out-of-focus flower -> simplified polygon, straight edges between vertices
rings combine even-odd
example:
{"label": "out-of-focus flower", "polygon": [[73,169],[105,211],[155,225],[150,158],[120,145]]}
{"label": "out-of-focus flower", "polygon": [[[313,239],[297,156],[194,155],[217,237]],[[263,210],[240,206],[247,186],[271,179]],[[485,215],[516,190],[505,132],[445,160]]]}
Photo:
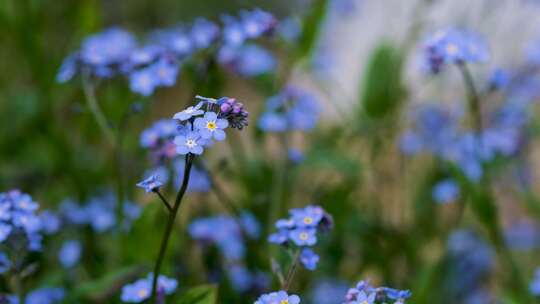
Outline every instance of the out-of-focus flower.
{"label": "out-of-focus flower", "polygon": [[473,32],[461,29],[449,28],[450,29],[439,30],[426,39],[423,45],[423,64],[431,73],[438,73],[445,64],[458,64],[484,62],[489,59],[489,52],[487,44],[481,36]]}
{"label": "out-of-focus flower", "polygon": [[46,210],[42,212],[39,216],[42,223],[42,228],[44,233],[50,235],[56,233],[59,229],[61,225],[61,221],[59,216],[53,212],[48,210]]}
{"label": "out-of-focus flower", "polygon": [[36,251],[41,249],[42,231],[43,225],[41,219],[36,213],[40,205],[33,201],[30,195],[22,193],[18,190],[13,190],[0,193],[0,242],[4,242],[13,235],[17,241],[27,241],[27,246],[29,250]]}
{"label": "out-of-focus flower", "polygon": [[504,230],[504,234],[505,240],[509,247],[513,249],[520,250],[529,250],[534,249],[540,247],[540,227],[535,223],[531,221],[521,221],[512,224]]}
{"label": "out-of-focus flower", "polygon": [[[134,283],[123,286],[121,293],[121,301],[128,303],[140,303],[150,298],[152,289],[152,284],[153,274],[151,273],[145,278],[143,278],[136,281]],[[157,291],[162,294],[167,295],[174,293],[178,286],[178,282],[174,279],[165,277],[167,276],[160,275],[158,278]]]}
{"label": "out-of-focus flower", "polygon": [[31,292],[26,296],[24,304],[57,304],[62,303],[65,296],[65,290],[61,288],[41,288]]}
{"label": "out-of-focus flower", "polygon": [[459,186],[454,180],[450,179],[446,179],[437,183],[434,187],[432,191],[432,196],[435,201],[439,203],[444,204],[452,202],[456,200],[460,192]]}
{"label": "out-of-focus flower", "polygon": [[163,184],[159,179],[157,175],[152,175],[137,184],[137,186],[144,189],[147,193],[155,191],[157,191]]}
{"label": "out-of-focus flower", "polygon": [[207,20],[203,18],[197,18],[193,24],[191,30],[191,34],[190,32],[192,42],[195,48],[201,49],[203,48],[207,48],[218,38],[220,30],[218,26],[214,23]]}
{"label": "out-of-focus flower", "polygon": [[254,303],[255,304],[269,304],[280,303],[295,304],[299,304],[300,302],[300,298],[296,295],[290,295],[286,293],[288,292],[282,291],[276,291],[278,292],[273,292],[266,294],[261,295]]}
{"label": "out-of-focus flower", "polygon": [[309,270],[315,270],[318,262],[319,262],[320,258],[314,251],[309,248],[305,248],[301,250],[300,258],[299,256],[300,261],[305,268]]}
{"label": "out-of-focus flower", "polygon": [[540,296],[540,268],[537,268],[533,278],[530,284],[529,285],[529,291],[535,296]]}
{"label": "out-of-focus flower", "polygon": [[0,251],[0,274],[3,274],[8,271],[11,267],[11,262],[8,257],[5,253]]}
{"label": "out-of-focus flower", "polygon": [[343,298],[343,295],[348,291],[348,286],[346,283],[330,279],[326,279],[319,281],[311,288],[310,297],[310,303],[317,304],[335,304],[338,300]]}
{"label": "out-of-focus flower", "polygon": [[307,92],[293,87],[288,87],[281,93],[268,99],[265,112],[260,117],[258,125],[260,129],[269,132],[281,132],[295,130],[308,131],[314,128],[319,118],[319,107],[315,97]]}
{"label": "out-of-focus flower", "polygon": [[76,265],[79,261],[81,256],[82,250],[82,246],[80,242],[76,240],[70,240],[65,242],[62,246],[58,255],[58,258],[61,264],[66,268],[70,268]]}
{"label": "out-of-focus flower", "polygon": [[218,54],[218,61],[229,69],[238,74],[245,77],[253,77],[269,73],[275,70],[277,63],[273,55],[265,49],[259,46],[252,44],[248,44],[239,47],[225,46],[221,48]]}
{"label": "out-of-focus flower", "polygon": [[366,281],[359,281],[355,287],[348,290],[346,295],[344,304],[351,304],[364,303],[373,304],[377,301],[381,301],[381,303],[391,303],[388,301],[392,300],[396,304],[401,304],[405,303],[405,300],[411,297],[412,293],[408,290],[400,290],[392,288],[386,287],[378,287],[376,288],[372,286]]}

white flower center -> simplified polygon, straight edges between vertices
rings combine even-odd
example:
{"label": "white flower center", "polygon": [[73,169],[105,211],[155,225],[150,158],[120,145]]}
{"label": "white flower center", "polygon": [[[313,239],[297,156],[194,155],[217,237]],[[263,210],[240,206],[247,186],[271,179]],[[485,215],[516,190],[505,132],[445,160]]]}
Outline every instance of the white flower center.
{"label": "white flower center", "polygon": [[186,142],[186,146],[190,147],[188,148],[192,148],[196,146],[197,146],[197,144],[195,140],[191,139],[187,139]]}

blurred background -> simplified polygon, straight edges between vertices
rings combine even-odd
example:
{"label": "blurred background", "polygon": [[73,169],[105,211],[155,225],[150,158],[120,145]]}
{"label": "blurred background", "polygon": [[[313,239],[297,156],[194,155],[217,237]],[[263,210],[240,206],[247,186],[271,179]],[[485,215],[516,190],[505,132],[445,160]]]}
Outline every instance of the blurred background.
{"label": "blurred background", "polygon": [[[57,227],[44,234],[42,250],[30,253],[22,262],[28,270],[21,287],[26,294],[43,287],[65,288],[64,303],[120,303],[120,287],[151,271],[165,225],[166,212],[156,196],[134,185],[156,171],[167,182],[162,193],[173,199],[183,173],[183,157],[165,153],[167,140],[162,121],[196,102],[195,95],[237,98],[249,112],[249,126],[216,144],[199,158],[175,228],[163,272],[179,281],[179,292],[166,303],[252,303],[260,294],[279,289],[274,263],[289,264],[287,253],[267,241],[277,219],[287,217],[287,210],[317,203],[333,216],[335,229],[320,237],[316,250],[321,259],[316,271],[299,270],[290,290],[302,298],[302,303],[342,304],[347,289],[363,278],[375,284],[411,290],[413,295],[406,303],[540,303],[540,271],[540,201],[538,190],[538,114],[540,51],[540,1],[531,0],[419,0],[175,1],[169,0],[95,1],[2,0],[0,8],[0,191],[18,189],[31,195],[53,217]],[[166,30],[177,29],[186,33],[202,17],[218,25],[223,38],[230,18],[259,7],[276,18],[271,31],[242,44],[229,59],[221,45],[198,49],[183,61],[173,82],[143,92],[133,75],[86,76],[79,69],[74,77],[61,78],[62,66],[68,56],[78,51],[90,36],[116,26],[132,33],[140,46],[160,38]],[[425,65],[430,36],[449,27],[474,32],[490,54],[483,60],[447,61],[441,71],[429,71]],[[292,127],[272,115],[272,100],[282,98],[300,103]],[[478,101],[487,139],[475,142],[474,102]],[[196,223],[224,231],[218,240],[197,239]],[[93,95],[115,140],[111,144],[91,107]],[[182,302],[195,286],[209,302]],[[0,282],[2,293],[13,293],[13,280],[7,271]],[[252,223],[253,235],[237,232],[236,219]],[[240,254],[230,254],[232,244],[242,247]],[[160,143],[147,142],[154,135]]]}

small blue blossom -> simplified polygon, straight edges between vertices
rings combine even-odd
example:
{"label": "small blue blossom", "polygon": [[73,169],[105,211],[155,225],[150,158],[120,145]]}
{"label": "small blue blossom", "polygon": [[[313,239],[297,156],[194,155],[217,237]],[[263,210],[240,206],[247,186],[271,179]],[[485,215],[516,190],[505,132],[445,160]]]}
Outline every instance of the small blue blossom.
{"label": "small blue blossom", "polygon": [[226,119],[218,118],[217,114],[213,112],[206,112],[203,117],[199,117],[194,120],[194,126],[198,131],[200,135],[203,139],[214,139],[220,141],[225,140],[226,136],[224,129],[228,127],[229,123]]}
{"label": "small blue blossom", "polygon": [[325,279],[317,282],[312,288],[310,294],[310,303],[315,304],[333,304],[337,303],[337,299],[342,299],[344,294],[348,291],[348,286],[345,282],[338,281],[331,279]]}
{"label": "small blue blossom", "polygon": [[147,193],[151,192],[156,191],[164,184],[160,181],[157,175],[152,175],[137,184],[137,186],[144,189]]}
{"label": "small blue blossom", "polygon": [[207,20],[202,18],[198,18],[193,24],[191,31],[191,36],[192,42],[195,48],[200,49],[204,48],[208,48],[218,37],[220,29],[217,25]]}
{"label": "small blue blossom", "polygon": [[535,273],[533,279],[529,285],[529,292],[535,296],[540,296],[540,268],[537,268]]}
{"label": "small blue blossom", "polygon": [[282,304],[299,304],[300,302],[300,298],[296,295],[290,295],[286,293],[288,292],[282,291],[276,291],[278,292],[273,292],[266,294],[261,295],[254,303],[255,304],[273,304],[277,303]]}
{"label": "small blue blossom", "polygon": [[129,74],[129,85],[131,90],[144,96],[148,96],[152,94],[157,86],[157,82],[155,78],[154,70],[150,67],[145,67],[147,68],[140,69]]}
{"label": "small blue blossom", "polygon": [[70,240],[65,242],[62,246],[58,255],[58,258],[63,267],[67,268],[71,268],[75,266],[79,262],[82,252],[82,246],[80,242],[76,240]]}
{"label": "small blue blossom", "polygon": [[482,37],[475,33],[465,30],[450,28],[449,29],[439,30],[428,38],[424,43],[423,48],[424,50],[423,59],[425,67],[432,73],[438,73],[445,64],[457,64],[483,62],[487,61],[489,57],[489,51],[486,43]]}
{"label": "small blue blossom", "polygon": [[290,231],[289,232],[289,238],[298,246],[311,246],[315,245],[317,241],[316,230],[317,229],[311,228],[297,228]]}
{"label": "small blue blossom", "polygon": [[176,152],[181,155],[185,155],[191,153],[196,155],[200,155],[203,153],[206,142],[201,136],[200,132],[190,131],[184,135],[179,135],[174,138],[174,143],[176,146]]}
{"label": "small blue blossom", "polygon": [[290,211],[292,218],[294,222],[297,227],[317,227],[323,218],[324,214],[324,210],[318,206],[306,206],[305,208],[293,209]]}
{"label": "small blue blossom", "polygon": [[25,300],[25,304],[57,304],[62,303],[65,296],[65,290],[61,288],[41,288],[31,292],[26,296]]}
{"label": "small blue blossom", "polygon": [[432,192],[432,196],[435,201],[439,203],[444,204],[452,202],[456,200],[459,194],[460,190],[458,184],[454,181],[450,179],[446,179],[437,183],[434,187]]}
{"label": "small blue blossom", "polygon": [[392,303],[397,304],[404,304],[406,299],[408,299],[413,294],[407,290],[399,290],[391,288],[385,287],[380,287],[376,288],[372,286],[366,281],[359,281],[355,287],[348,290],[346,295],[344,304],[373,304],[377,301],[381,301],[381,303],[391,303],[388,301],[392,300]]}
{"label": "small blue blossom", "polygon": [[192,117],[201,115],[205,112],[201,110],[202,104],[203,103],[199,103],[195,106],[191,106],[180,112],[176,113],[173,117],[173,119],[184,121],[191,119]]}
{"label": "small blue blossom", "polygon": [[111,28],[99,33],[95,34],[85,39],[81,46],[81,60],[88,65],[97,66],[103,66],[120,63],[125,60],[136,46],[136,41],[132,34],[120,28]]}
{"label": "small blue blossom", "polygon": [[[28,242],[28,249],[34,251],[41,250],[42,230],[42,222],[40,218],[36,213],[39,206],[29,195],[23,193],[18,190],[11,190],[11,191],[0,193],[0,242],[6,241],[13,233],[22,232]],[[18,240],[23,240],[24,238],[17,237]]]}
{"label": "small blue blossom", "polygon": [[320,258],[314,251],[309,248],[305,248],[301,250],[300,258],[299,256],[300,261],[305,268],[309,270],[315,270],[318,262],[319,262]]}
{"label": "small blue blossom", "polygon": [[56,81],[59,83],[63,83],[67,82],[73,78],[76,74],[78,69],[77,66],[78,56],[77,56],[73,54],[65,58],[61,65],[59,70],[56,76]]}
{"label": "small blue blossom", "polygon": [[[140,303],[150,298],[152,289],[152,283],[153,275],[151,272],[146,278],[140,279],[131,284],[123,286],[121,293],[121,297],[122,302],[131,303]],[[167,295],[174,293],[178,286],[178,282],[174,279],[168,278],[166,276],[160,275],[158,278],[158,292]]]}
{"label": "small blue blossom", "polygon": [[50,235],[55,234],[60,229],[61,223],[60,217],[58,215],[51,211],[45,210],[39,215],[41,223],[42,223],[42,228],[44,233]]}

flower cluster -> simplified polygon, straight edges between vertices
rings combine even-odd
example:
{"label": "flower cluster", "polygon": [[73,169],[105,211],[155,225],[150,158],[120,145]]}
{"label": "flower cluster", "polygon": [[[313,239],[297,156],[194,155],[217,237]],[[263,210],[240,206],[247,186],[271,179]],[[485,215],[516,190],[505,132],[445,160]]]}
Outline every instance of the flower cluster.
{"label": "flower cluster", "polygon": [[255,304],[272,304],[276,303],[293,304],[299,304],[300,302],[300,298],[296,295],[290,295],[285,291],[276,291],[278,292],[273,292],[266,294],[261,295],[254,303]]}
{"label": "flower cluster", "polygon": [[[93,197],[85,204],[81,205],[69,199],[62,202],[60,206],[60,213],[66,222],[69,224],[80,226],[87,225],[91,227],[95,232],[102,233],[112,229],[117,224],[116,211],[116,199],[112,193],[109,193]],[[124,204],[124,223],[126,226],[121,228],[128,228],[130,224],[140,216],[141,212],[141,208],[137,204],[127,201]]]}
{"label": "flower cluster", "polygon": [[17,242],[23,240],[29,250],[35,251],[41,249],[42,233],[42,222],[40,218],[36,213],[37,209],[39,208],[39,204],[33,201],[30,195],[22,193],[18,190],[11,190],[11,191],[0,193],[0,243],[10,242],[12,240]]}
{"label": "flower cluster", "polygon": [[387,287],[374,287],[370,285],[367,281],[359,281],[355,287],[348,290],[346,295],[344,304],[364,304],[387,303],[401,304],[405,303],[405,300],[411,297],[412,293],[408,290],[399,290]]}
{"label": "flower cluster", "polygon": [[231,98],[225,97],[215,99],[197,96],[200,101],[196,106],[189,107],[182,111],[175,114],[174,119],[178,122],[177,133],[173,141],[176,147],[177,154],[184,155],[189,153],[197,155],[201,155],[206,148],[213,144],[213,141],[223,141],[226,137],[225,129],[230,126],[233,128],[241,129],[247,125],[248,112],[244,109],[242,104]]}
{"label": "flower cluster", "polygon": [[243,212],[237,220],[229,216],[221,215],[210,217],[197,219],[190,224],[189,229],[190,236],[204,246],[215,245],[223,255],[227,265],[226,270],[229,279],[236,290],[244,292],[249,290],[264,289],[269,283],[267,275],[256,271],[251,271],[244,265],[243,260],[245,256],[245,237],[255,239],[259,237],[260,231],[260,226],[256,219],[249,213]]}
{"label": "flower cluster", "polygon": [[151,33],[141,47],[134,35],[120,28],[111,28],[86,38],[82,43],[80,49],[65,59],[57,76],[58,82],[65,82],[71,80],[77,73],[84,72],[102,78],[108,78],[117,75],[125,75],[129,80],[131,90],[146,96],[152,94],[157,87],[165,87],[174,85],[178,76],[181,66],[200,50],[218,48],[218,61],[245,76],[252,76],[272,70],[275,65],[275,59],[265,50],[260,48],[254,52],[254,45],[244,46],[245,42],[258,38],[272,32],[277,23],[272,15],[260,10],[242,11],[239,18],[228,16],[223,16],[224,24],[222,29],[216,24],[205,19],[199,18],[189,27],[181,27],[157,30]]}
{"label": "flower cluster", "polygon": [[259,128],[268,132],[282,132],[295,130],[308,131],[314,128],[319,119],[320,113],[319,106],[316,98],[308,92],[295,87],[289,86],[279,94],[269,98],[266,104],[265,112],[260,117],[258,123]]}
{"label": "flower cluster", "polygon": [[477,291],[483,290],[484,286],[495,266],[495,252],[486,242],[473,232],[468,230],[456,230],[449,236],[447,247],[450,266],[448,272],[447,283],[452,294],[457,297],[465,299],[474,296]]}
{"label": "flower cluster", "polygon": [[[152,290],[152,285],[153,273],[151,273],[145,278],[143,278],[136,281],[134,283],[123,286],[121,293],[121,300],[126,303],[141,303],[150,298]],[[161,275],[158,277],[157,288],[157,292],[160,296],[167,295],[174,293],[178,286],[177,280]]]}
{"label": "flower cluster", "polygon": [[461,111],[441,105],[427,105],[420,107],[414,111],[411,119],[413,123],[412,128],[402,134],[400,141],[401,150],[406,154],[413,155],[422,152],[431,153],[441,159],[457,165],[471,181],[477,181],[483,176],[483,164],[493,161],[497,156],[510,157],[514,155],[519,151],[522,140],[523,128],[526,122],[526,106],[509,101],[493,112],[488,121],[489,125],[485,127],[480,135],[476,132],[460,128],[459,123],[462,116]]}
{"label": "flower cluster", "polygon": [[432,73],[439,73],[445,64],[458,64],[484,62],[489,59],[489,51],[486,43],[481,36],[475,33],[460,29],[451,28],[440,30],[428,37],[423,45],[423,54],[422,58],[424,67]]}
{"label": "flower cluster", "polygon": [[319,260],[319,256],[310,248],[317,243],[317,233],[330,230],[333,224],[332,217],[320,207],[311,205],[303,208],[295,209],[290,210],[290,218],[277,220],[275,227],[279,230],[268,237],[269,242],[287,246],[293,244],[297,246],[301,249],[300,257],[300,261],[308,270],[314,270]]}

